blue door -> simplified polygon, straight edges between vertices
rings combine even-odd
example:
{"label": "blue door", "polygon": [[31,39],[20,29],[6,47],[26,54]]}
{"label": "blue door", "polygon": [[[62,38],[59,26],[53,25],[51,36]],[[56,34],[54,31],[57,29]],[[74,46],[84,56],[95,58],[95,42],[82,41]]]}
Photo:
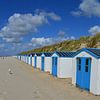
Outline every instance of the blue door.
{"label": "blue door", "polygon": [[30,56],[30,65],[32,65],[32,56]]}
{"label": "blue door", "polygon": [[42,57],[42,62],[41,63],[42,67],[42,71],[44,71],[44,57]]}
{"label": "blue door", "polygon": [[83,89],[90,90],[90,81],[91,67],[91,58],[77,58],[77,69],[76,82],[77,86],[78,86]]}
{"label": "blue door", "polygon": [[21,57],[20,55],[20,59],[21,61]]}
{"label": "blue door", "polygon": [[58,60],[57,62],[57,57],[52,57],[52,74],[53,76],[57,76],[57,64]]}
{"label": "blue door", "polygon": [[81,83],[82,73],[81,69],[82,71],[82,65],[81,67],[82,62],[81,64],[81,58],[77,58],[77,68],[76,72],[77,70],[76,74],[77,72],[76,79],[76,85],[81,87]]}
{"label": "blue door", "polygon": [[25,63],[26,61],[26,55],[25,57]]}
{"label": "blue door", "polygon": [[34,57],[34,68],[36,68],[37,64],[37,59],[35,55]]}

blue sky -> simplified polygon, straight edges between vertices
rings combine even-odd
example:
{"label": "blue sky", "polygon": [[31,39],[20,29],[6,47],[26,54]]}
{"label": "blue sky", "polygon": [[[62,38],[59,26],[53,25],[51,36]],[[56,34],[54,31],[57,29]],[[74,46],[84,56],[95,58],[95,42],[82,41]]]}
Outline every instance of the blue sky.
{"label": "blue sky", "polygon": [[78,39],[82,36],[86,36],[95,35],[95,33],[100,32],[100,0],[3,0],[1,1],[0,2],[0,48],[0,55],[12,55],[18,53],[22,51],[29,50],[35,48],[60,42],[64,40],[74,39]]}

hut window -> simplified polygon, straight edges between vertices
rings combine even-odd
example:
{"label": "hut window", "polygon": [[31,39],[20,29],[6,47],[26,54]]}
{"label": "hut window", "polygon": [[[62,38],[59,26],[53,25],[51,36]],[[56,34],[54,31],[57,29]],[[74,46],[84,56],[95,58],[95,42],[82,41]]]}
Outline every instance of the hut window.
{"label": "hut window", "polygon": [[54,56],[52,59],[52,65],[54,65]]}
{"label": "hut window", "polygon": [[78,70],[81,71],[81,58],[79,58],[77,59],[78,65]]}
{"label": "hut window", "polygon": [[89,64],[89,62],[90,58],[87,58],[86,61],[85,68],[85,72],[88,72]]}
{"label": "hut window", "polygon": [[55,57],[55,65],[57,65],[57,57]]}

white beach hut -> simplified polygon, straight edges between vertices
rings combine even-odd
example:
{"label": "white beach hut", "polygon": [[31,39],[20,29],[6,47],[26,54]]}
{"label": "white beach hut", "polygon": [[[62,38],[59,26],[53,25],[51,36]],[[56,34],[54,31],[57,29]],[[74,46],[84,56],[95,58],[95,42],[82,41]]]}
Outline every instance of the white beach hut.
{"label": "white beach hut", "polygon": [[72,77],[72,68],[73,70],[72,61],[73,57],[75,54],[75,52],[55,52],[52,56],[52,67],[50,68],[52,68],[50,73],[54,76],[56,76],[60,78],[68,78]]}
{"label": "white beach hut", "polygon": [[47,72],[51,72],[52,61],[51,56],[53,53],[45,52],[47,53],[42,53],[41,58],[41,70]]}
{"label": "white beach hut", "polygon": [[28,64],[31,65],[32,65],[32,54],[28,54]]}
{"label": "white beach hut", "polygon": [[83,50],[79,50],[73,59],[73,71],[72,80],[72,84],[73,84],[83,89],[85,89],[96,95],[100,95],[100,49],[94,49],[86,48],[81,49]]}
{"label": "white beach hut", "polygon": [[21,55],[18,55],[18,59],[21,60]]}
{"label": "white beach hut", "polygon": [[35,58],[34,57],[35,53],[32,53],[32,66],[34,67]]}
{"label": "white beach hut", "polygon": [[24,63],[26,60],[26,55],[24,53],[23,58]]}
{"label": "white beach hut", "polygon": [[29,56],[30,55],[26,54],[26,61],[27,65],[29,61]]}
{"label": "white beach hut", "polygon": [[35,59],[34,64],[35,66],[33,67],[41,69],[41,57],[42,53],[35,53],[34,58]]}

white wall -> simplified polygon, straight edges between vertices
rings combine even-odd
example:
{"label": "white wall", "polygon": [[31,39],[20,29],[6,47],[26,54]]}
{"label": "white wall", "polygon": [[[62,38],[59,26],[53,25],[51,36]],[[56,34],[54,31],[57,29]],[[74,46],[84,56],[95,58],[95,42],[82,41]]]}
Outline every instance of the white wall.
{"label": "white wall", "polygon": [[26,56],[24,56],[24,63],[26,60]]}
{"label": "white wall", "polygon": [[41,56],[37,56],[37,66],[36,67],[40,69],[41,69]]}
{"label": "white wall", "polygon": [[52,62],[52,61],[51,57],[45,57],[44,60],[45,58],[44,63],[44,71],[47,72],[51,72]]}
{"label": "white wall", "polygon": [[20,60],[20,56],[18,56],[19,61]]}
{"label": "white wall", "polygon": [[25,56],[23,56],[23,60],[25,63]]}
{"label": "white wall", "polygon": [[26,62],[26,55],[25,57],[25,64]]}
{"label": "white wall", "polygon": [[25,62],[26,64],[26,59],[27,57],[25,55]]}
{"label": "white wall", "polygon": [[28,56],[28,64],[30,64],[30,56]]}
{"label": "white wall", "polygon": [[97,74],[98,72],[97,79],[97,93],[95,94],[100,95],[100,58],[98,61],[98,69]]}
{"label": "white wall", "polygon": [[26,58],[26,63],[28,63],[28,55]]}
{"label": "white wall", "polygon": [[32,57],[32,66],[34,66],[34,57]]}
{"label": "white wall", "polygon": [[59,64],[57,72],[57,76],[60,78],[67,78],[72,77],[72,58],[68,58],[60,57],[58,62]]}
{"label": "white wall", "polygon": [[97,84],[97,78],[98,64],[98,60],[89,54],[84,51],[78,54],[78,55],[73,58],[73,66],[72,79],[72,84],[76,85],[76,58],[79,57],[91,57],[92,59],[91,65],[91,69],[90,82],[90,92],[94,94],[96,93],[97,89],[96,90]]}
{"label": "white wall", "polygon": [[52,57],[56,57],[54,56],[58,57],[57,68],[57,77],[62,78],[67,78],[72,77],[72,58],[64,57],[60,57],[55,54],[53,54],[51,58],[51,67],[50,74],[52,74]]}
{"label": "white wall", "polygon": [[27,64],[31,65],[31,56],[29,56],[29,63]]}

